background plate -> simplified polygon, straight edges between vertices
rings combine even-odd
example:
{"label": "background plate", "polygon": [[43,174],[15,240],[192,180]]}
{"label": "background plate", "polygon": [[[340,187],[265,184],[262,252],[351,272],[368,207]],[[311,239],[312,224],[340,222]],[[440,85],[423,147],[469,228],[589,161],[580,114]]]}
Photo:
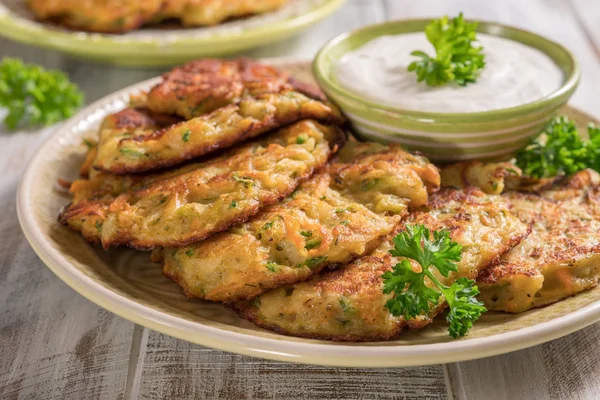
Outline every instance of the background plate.
{"label": "background plate", "polygon": [[[60,208],[69,202],[70,197],[54,187],[58,178],[74,180],[86,150],[81,138],[95,135],[98,124],[108,114],[123,108],[130,94],[147,88],[157,82],[157,78],[129,87],[104,98],[89,106],[59,128],[39,150],[31,161],[21,181],[17,201],[19,221],[31,245],[42,260],[57,276],[82,295],[112,312],[143,326],[195,343],[237,353],[284,361],[341,366],[382,367],[418,365],[459,361],[500,354],[535,345],[570,333],[600,320],[600,287],[555,304],[516,315],[488,312],[476,323],[469,336],[458,340],[449,339],[442,317],[422,331],[407,333],[396,341],[369,343],[338,343],[284,336],[261,329],[239,318],[221,305],[204,301],[191,301],[184,297],[174,283],[161,275],[160,266],[149,261],[149,254],[123,249],[106,252],[85,242],[80,235],[58,224],[57,217]],[[310,63],[282,59],[268,61],[304,80],[312,80]],[[564,112],[584,126],[591,118],[571,108],[564,108]]]}
{"label": "background plate", "polygon": [[345,0],[289,0],[288,4],[277,11],[233,21],[210,27],[182,29],[146,28],[122,34],[103,34],[80,32],[64,29],[48,23],[38,22],[26,6],[26,0],[3,0],[0,5],[0,35],[25,43],[59,50],[76,56],[119,65],[138,66],[154,66],[175,64],[197,57],[216,56],[228,54],[268,44],[288,38],[331,14],[345,2]]}

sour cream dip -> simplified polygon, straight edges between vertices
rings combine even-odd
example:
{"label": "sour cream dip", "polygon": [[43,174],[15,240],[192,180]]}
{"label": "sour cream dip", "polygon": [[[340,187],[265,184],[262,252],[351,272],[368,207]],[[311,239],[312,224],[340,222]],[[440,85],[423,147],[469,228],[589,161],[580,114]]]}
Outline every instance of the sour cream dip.
{"label": "sour cream dip", "polygon": [[564,80],[563,72],[550,57],[536,49],[512,40],[479,33],[477,36],[479,45],[483,46],[486,64],[476,82],[464,87],[452,83],[441,87],[429,87],[423,82],[417,82],[416,73],[407,71],[407,66],[418,58],[409,54],[415,50],[422,50],[431,55],[435,54],[433,46],[428,42],[424,33],[409,33],[407,34],[382,36],[343,56],[334,67],[335,78],[341,86],[372,101],[392,107],[416,111],[451,113],[483,112],[518,106],[538,100],[559,89]]}

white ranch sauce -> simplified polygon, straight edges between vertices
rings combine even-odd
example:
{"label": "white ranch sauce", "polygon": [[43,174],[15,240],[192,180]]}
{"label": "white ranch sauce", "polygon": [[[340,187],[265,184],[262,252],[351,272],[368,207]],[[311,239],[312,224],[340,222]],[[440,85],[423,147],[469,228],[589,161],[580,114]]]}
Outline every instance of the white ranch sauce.
{"label": "white ranch sauce", "polygon": [[558,89],[564,80],[562,71],[548,56],[538,50],[515,41],[484,34],[478,34],[478,41],[483,47],[486,58],[486,65],[476,82],[465,87],[451,84],[440,87],[429,87],[423,82],[417,83],[415,72],[407,72],[408,65],[417,58],[409,54],[415,50],[422,50],[429,54],[435,54],[433,47],[427,40],[424,33],[412,33],[406,34],[380,37],[345,55],[340,59],[335,67],[335,74],[339,84],[347,89],[379,103],[394,107],[411,110],[450,113],[481,112],[517,106],[541,99]]}

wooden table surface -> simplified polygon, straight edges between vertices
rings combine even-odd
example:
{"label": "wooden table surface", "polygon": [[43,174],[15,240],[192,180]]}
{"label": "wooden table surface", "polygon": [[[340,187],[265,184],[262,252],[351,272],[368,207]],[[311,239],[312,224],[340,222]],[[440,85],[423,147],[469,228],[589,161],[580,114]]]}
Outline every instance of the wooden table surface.
{"label": "wooden table surface", "polygon": [[[369,399],[373,398],[482,399],[600,399],[600,323],[564,338],[511,354],[468,362],[410,368],[378,369],[352,369],[286,364],[231,354],[188,343],[141,327],[97,307],[64,284],[42,264],[24,238],[18,224],[15,207],[15,191],[25,164],[52,129],[13,133],[0,132],[0,338],[0,398],[36,399],[207,398],[244,399]],[[340,11],[300,36],[276,45],[246,53],[254,57],[290,56],[311,58],[323,43],[335,35],[362,25],[395,19],[457,13],[463,10],[468,17],[492,20],[525,28],[556,40],[573,51],[581,63],[583,78],[572,104],[600,119],[600,0],[350,0]],[[43,50],[0,39],[0,53],[66,71],[84,90],[87,102],[91,102],[122,87],[159,74],[161,70],[123,69],[76,60],[56,52]]]}

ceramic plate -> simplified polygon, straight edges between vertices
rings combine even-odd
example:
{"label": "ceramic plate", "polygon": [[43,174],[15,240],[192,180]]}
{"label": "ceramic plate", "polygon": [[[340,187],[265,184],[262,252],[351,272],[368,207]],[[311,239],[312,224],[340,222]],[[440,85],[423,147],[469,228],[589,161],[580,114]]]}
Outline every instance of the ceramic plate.
{"label": "ceramic plate", "polygon": [[345,0],[292,0],[278,11],[223,23],[217,26],[185,29],[146,28],[123,34],[105,34],[89,33],[67,30],[51,24],[36,21],[33,15],[26,6],[26,0],[2,0],[0,6],[0,35],[29,44],[56,49],[76,56],[120,65],[139,66],[154,66],[180,63],[195,57],[216,56],[228,54],[272,43],[290,37],[331,14],[343,4]]}
{"label": "ceramic plate", "polygon": [[[74,180],[86,150],[81,139],[94,135],[101,120],[108,114],[121,109],[127,104],[129,94],[146,89],[159,80],[152,79],[119,91],[91,105],[60,127],[40,149],[30,163],[22,179],[18,194],[18,217],[30,244],[45,264],[61,279],[85,297],[112,312],[143,326],[195,343],[237,353],[278,360],[326,365],[373,367],[405,366],[452,362],[500,354],[531,346],[568,334],[600,320],[600,287],[543,308],[516,315],[488,312],[476,323],[469,336],[458,340],[449,339],[442,317],[422,331],[408,333],[395,341],[371,343],[339,343],[283,336],[258,328],[216,303],[187,300],[173,282],[162,276],[159,265],[149,262],[149,254],[126,249],[106,251],[85,242],[80,235],[60,225],[57,221],[58,210],[71,200],[53,184],[59,178]],[[309,63],[286,60],[269,60],[303,80],[312,80]],[[582,124],[587,123],[590,118],[568,107],[565,112]]]}

